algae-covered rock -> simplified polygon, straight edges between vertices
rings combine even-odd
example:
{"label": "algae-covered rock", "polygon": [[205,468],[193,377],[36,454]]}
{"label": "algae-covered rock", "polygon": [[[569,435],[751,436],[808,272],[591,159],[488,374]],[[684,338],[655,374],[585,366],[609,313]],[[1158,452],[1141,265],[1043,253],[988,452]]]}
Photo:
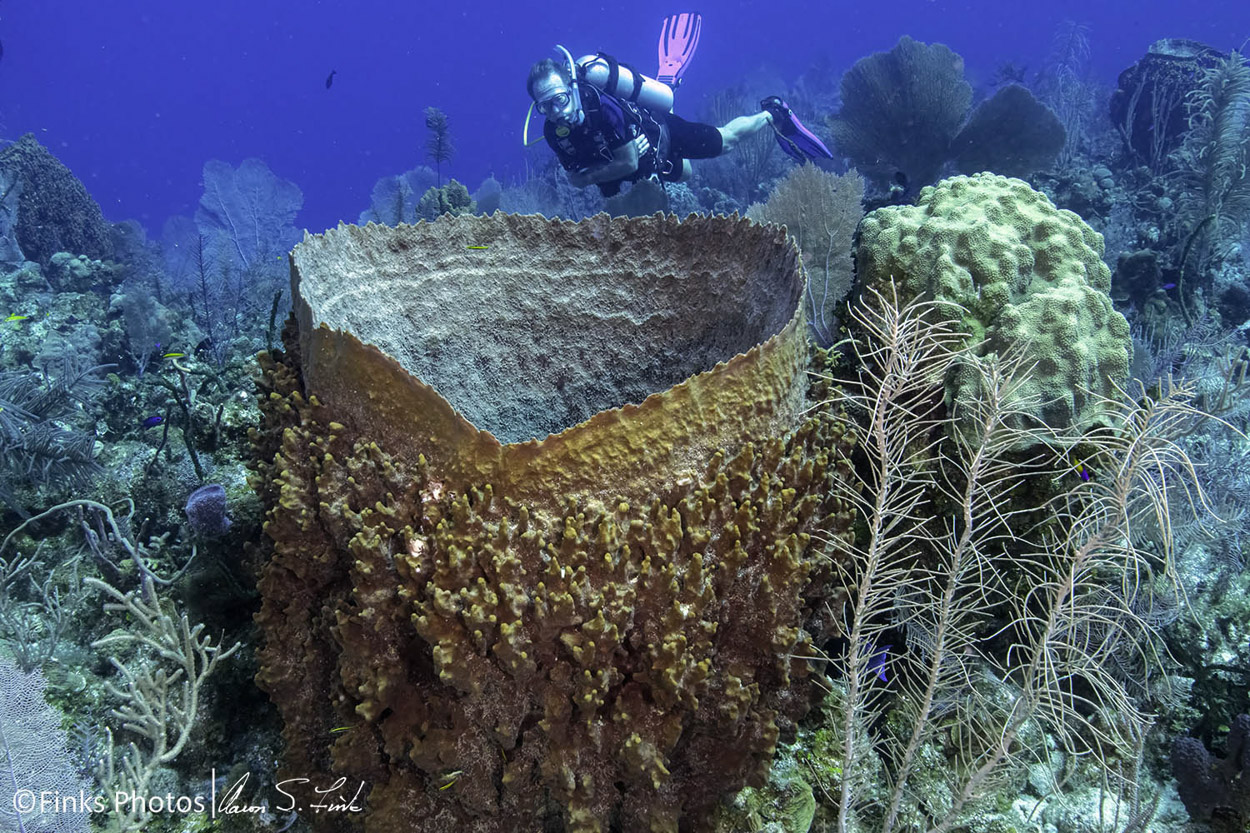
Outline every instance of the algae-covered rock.
{"label": "algae-covered rock", "polygon": [[732,802],[718,810],[712,833],[810,833],[817,810],[817,802],[811,785],[801,777],[791,776],[775,780],[760,788],[747,787],[735,796]]}
{"label": "algae-covered rock", "polygon": [[93,290],[105,293],[109,292],[118,279],[121,270],[118,266],[90,258],[84,255],[75,255],[68,252],[58,252],[50,257],[46,271],[48,281],[56,291],[85,293]]}

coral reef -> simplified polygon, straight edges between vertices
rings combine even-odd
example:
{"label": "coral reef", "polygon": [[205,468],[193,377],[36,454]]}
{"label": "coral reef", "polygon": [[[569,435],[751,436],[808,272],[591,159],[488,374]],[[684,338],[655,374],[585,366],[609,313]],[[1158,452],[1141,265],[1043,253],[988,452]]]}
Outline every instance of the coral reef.
{"label": "coral reef", "polygon": [[1234,721],[1227,740],[1227,752],[1224,758],[1213,757],[1198,739],[1180,736],[1173,742],[1171,752],[1172,772],[1178,783],[1178,792],[1192,818],[1197,821],[1210,821],[1214,818],[1220,823],[1215,829],[1243,830],[1250,821],[1250,791],[1245,783],[1250,776],[1250,715],[1241,714]]}
{"label": "coral reef", "polygon": [[502,193],[502,183],[492,175],[482,181],[478,188],[471,196],[477,208],[476,213],[488,215],[498,210]]}
{"label": "coral reef", "polygon": [[[954,177],[922,190],[916,206],[881,208],[869,214],[862,223],[856,258],[859,283],[887,294],[893,282],[903,302],[919,297],[957,303],[967,312],[960,324],[980,357],[987,358],[1025,345],[1034,367],[1026,394],[1035,392],[1041,405],[1034,417],[1056,428],[1099,420],[1102,396],[1112,397],[1116,386],[1126,380],[1132,352],[1128,323],[1109,300],[1110,270],[1102,261],[1103,239],[1075,214],[1055,208],[1048,198],[1022,181],[989,174],[968,177]],[[948,381],[947,397],[957,407],[975,400],[980,393],[974,368]]]}
{"label": "coral reef", "polygon": [[21,185],[16,174],[0,170],[0,266],[9,267],[20,265],[25,259],[16,238],[15,228],[21,190]]}
{"label": "coral reef", "polygon": [[1009,176],[1025,176],[1051,166],[1064,147],[1067,132],[1057,115],[1024,87],[1016,83],[1003,88],[968,115],[973,90],[964,77],[963,59],[943,44],[923,44],[904,35],[890,52],[876,53],[860,60],[842,77],[842,109],[830,123],[837,149],[873,184],[885,190],[899,181],[914,189],[934,182],[953,159],[960,171],[967,173],[987,171]]}
{"label": "coral reef", "polygon": [[26,134],[16,142],[0,151],[0,168],[20,186],[15,236],[25,258],[46,266],[53,255],[61,251],[102,260],[112,257],[113,247],[108,226],[99,206],[72,172],[36,140],[33,134]]}
{"label": "coral reef", "polygon": [[465,186],[453,178],[445,186],[428,188],[417,203],[414,214],[417,219],[432,220],[446,214],[456,216],[475,213],[475,205]]}
{"label": "coral reef", "polygon": [[415,213],[417,204],[426,191],[436,186],[437,177],[434,171],[426,166],[419,166],[401,174],[383,177],[377,180],[372,190],[370,207],[359,214],[360,225],[375,222],[397,225],[402,222],[416,222],[419,218]]}
{"label": "coral reef", "polygon": [[58,252],[50,257],[45,267],[46,277],[49,285],[58,293],[82,293],[107,289],[117,282],[120,269],[113,265],[89,258],[84,255],[73,255],[67,252]]}
{"label": "coral reef", "polygon": [[606,199],[606,210],[611,216],[638,217],[667,212],[669,202],[665,187],[661,182],[649,180],[643,180],[630,184],[626,190]]}
{"label": "coral reef", "polygon": [[300,777],[339,776],[371,783],[366,830],[672,831],[705,829],[720,798],[748,783],[762,785],[778,738],[789,734],[815,695],[809,630],[829,629],[842,600],[823,541],[849,534],[850,508],[832,497],[834,481],[848,477],[851,437],[827,411],[808,413],[808,356],[797,253],[781,231],[735,218],[593,218],[579,224],[496,214],[405,227],[344,227],[306,240],[295,250],[296,314],[281,355],[262,355],[262,425],[255,434],[255,488],[265,504],[272,555],[262,579],[260,682],[284,715],[287,771]]}
{"label": "coral reef", "polygon": [[1246,114],[1250,107],[1250,63],[1235,50],[1228,57],[1203,72],[1197,88],[1187,93],[1188,131],[1179,150],[1172,155],[1182,187],[1177,196],[1177,222],[1187,232],[1177,260],[1177,296],[1188,323],[1197,320],[1198,296],[1219,298],[1215,306],[1227,326],[1240,326],[1245,320],[1245,278],[1243,245],[1250,216],[1250,174],[1246,166],[1250,129]]}
{"label": "coral reef", "polygon": [[[277,259],[300,238],[294,220],[303,203],[303,193],[294,182],[277,177],[264,161],[255,157],[244,159],[236,169],[222,160],[208,160],[203,167],[204,190],[195,213],[197,232],[204,240],[204,247],[220,260],[219,267],[227,263],[246,273],[264,269],[267,263]],[[254,281],[258,275],[248,275]]]}
{"label": "coral reef", "polygon": [[185,508],[188,526],[194,535],[203,538],[213,538],[222,536],[230,529],[231,523],[228,512],[228,504],[225,488],[219,484],[209,484],[196,489],[188,498]]}
{"label": "coral reef", "polygon": [[425,107],[425,124],[430,133],[430,137],[427,143],[426,154],[428,158],[436,164],[437,185],[441,186],[441,165],[451,159],[455,152],[454,146],[450,138],[447,115],[438,107]]}

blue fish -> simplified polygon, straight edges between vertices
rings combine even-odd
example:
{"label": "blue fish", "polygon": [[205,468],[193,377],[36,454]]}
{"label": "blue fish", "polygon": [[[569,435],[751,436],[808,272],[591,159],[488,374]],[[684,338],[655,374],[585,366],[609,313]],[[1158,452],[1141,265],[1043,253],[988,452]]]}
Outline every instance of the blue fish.
{"label": "blue fish", "polygon": [[161,425],[164,421],[163,417],[159,415],[152,415],[143,420],[142,424],[143,428],[148,429]]}
{"label": "blue fish", "polygon": [[888,682],[888,678],[886,672],[886,664],[892,644],[886,644],[878,647],[873,653],[870,659],[869,665],[869,669],[875,672],[878,679],[883,682]]}
{"label": "blue fish", "polygon": [[1161,289],[1166,291],[1171,290],[1176,288],[1177,284],[1172,282],[1162,285]]}

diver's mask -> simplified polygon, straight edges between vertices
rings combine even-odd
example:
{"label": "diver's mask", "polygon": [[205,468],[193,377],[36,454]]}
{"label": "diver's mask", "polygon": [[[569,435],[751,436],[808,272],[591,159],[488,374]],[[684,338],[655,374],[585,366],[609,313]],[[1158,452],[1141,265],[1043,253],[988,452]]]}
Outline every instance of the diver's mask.
{"label": "diver's mask", "polygon": [[536,108],[543,116],[551,116],[558,112],[567,108],[572,103],[572,95],[570,91],[563,91],[553,95],[542,101],[536,104]]}
{"label": "diver's mask", "polygon": [[572,90],[562,90],[536,103],[535,108],[543,116],[554,121],[565,124],[576,124],[576,113],[573,107],[574,97]]}

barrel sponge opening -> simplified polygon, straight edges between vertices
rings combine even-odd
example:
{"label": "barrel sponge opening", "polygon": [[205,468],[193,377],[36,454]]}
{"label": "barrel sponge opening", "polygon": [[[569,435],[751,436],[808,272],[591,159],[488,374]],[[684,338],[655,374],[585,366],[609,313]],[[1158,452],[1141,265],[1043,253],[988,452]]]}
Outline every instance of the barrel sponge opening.
{"label": "barrel sponge opening", "polygon": [[657,216],[631,223],[601,215],[583,223],[553,222],[537,216],[496,215],[489,218],[447,218],[436,223],[399,226],[345,226],[305,240],[295,251],[296,292],[309,322],[353,334],[362,343],[374,346],[444,397],[469,422],[506,443],[542,438],[577,424],[598,412],[640,402],[696,374],[705,372],[777,334],[794,317],[803,288],[794,250],[775,230],[725,218],[682,222]]}
{"label": "barrel sponge opening", "polygon": [[519,500],[541,500],[546,492],[607,500],[648,496],[654,471],[699,470],[716,451],[734,452],[750,438],[782,435],[803,421],[808,351],[802,328],[804,280],[797,251],[782,229],[735,218],[609,218],[604,214],[579,223],[497,214],[490,217],[459,217],[408,226],[344,226],[306,239],[293,251],[292,276],[304,386],[345,423],[404,457],[426,456],[451,489],[491,482]]}

